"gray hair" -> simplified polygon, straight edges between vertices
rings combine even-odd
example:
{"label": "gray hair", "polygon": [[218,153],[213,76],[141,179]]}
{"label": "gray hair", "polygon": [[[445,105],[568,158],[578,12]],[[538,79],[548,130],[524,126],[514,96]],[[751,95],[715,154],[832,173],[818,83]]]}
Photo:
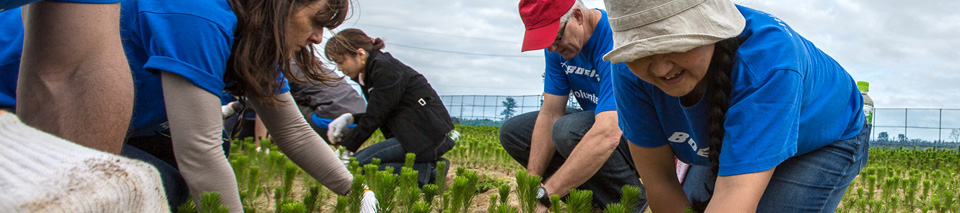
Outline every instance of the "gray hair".
{"label": "gray hair", "polygon": [[562,22],[567,21],[572,17],[574,9],[578,8],[582,11],[587,11],[589,10],[582,1],[583,0],[576,0],[573,6],[561,17],[560,21]]}

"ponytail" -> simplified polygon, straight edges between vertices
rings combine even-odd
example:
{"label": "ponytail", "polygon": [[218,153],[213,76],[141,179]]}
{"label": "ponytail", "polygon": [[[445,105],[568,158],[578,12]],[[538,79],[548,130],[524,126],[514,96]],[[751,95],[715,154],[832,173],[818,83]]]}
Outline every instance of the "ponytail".
{"label": "ponytail", "polygon": [[[719,161],[723,140],[725,134],[724,123],[726,114],[729,107],[729,95],[732,87],[730,82],[730,78],[734,63],[736,62],[736,53],[740,43],[739,38],[733,37],[716,43],[713,55],[707,73],[709,82],[707,98],[710,109],[708,113],[708,119],[707,123],[709,143],[709,150],[708,157],[714,177],[718,174],[719,168]],[[704,200],[706,201],[696,200],[692,201],[692,209],[698,212],[704,212],[711,199]],[[712,197],[713,191],[705,185],[706,190]]]}

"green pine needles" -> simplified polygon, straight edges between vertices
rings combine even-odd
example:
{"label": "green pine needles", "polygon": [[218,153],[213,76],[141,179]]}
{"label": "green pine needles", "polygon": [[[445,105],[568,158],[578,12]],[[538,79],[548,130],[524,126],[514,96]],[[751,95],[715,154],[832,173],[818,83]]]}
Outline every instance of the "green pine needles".
{"label": "green pine needles", "polygon": [[541,177],[534,175],[528,175],[525,170],[517,171],[516,177],[517,183],[517,198],[519,199],[522,212],[527,213],[531,213],[535,212],[538,202],[536,199],[536,190],[540,185]]}
{"label": "green pine needles", "polygon": [[567,209],[569,213],[588,212],[592,212],[592,204],[593,192],[589,190],[577,190],[575,189],[570,192],[567,199],[568,202]]}

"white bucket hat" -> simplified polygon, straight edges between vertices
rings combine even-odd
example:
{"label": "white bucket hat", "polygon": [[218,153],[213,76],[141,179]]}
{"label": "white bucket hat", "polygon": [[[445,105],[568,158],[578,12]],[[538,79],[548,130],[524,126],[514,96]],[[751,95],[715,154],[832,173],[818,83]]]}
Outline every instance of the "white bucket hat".
{"label": "white bucket hat", "polygon": [[605,55],[603,59],[614,63],[627,62],[652,55],[679,52],[685,52],[704,45],[712,44],[725,39],[737,36],[741,33],[745,25],[745,19],[730,0],[604,0],[609,16],[609,21],[613,31],[614,49]]}

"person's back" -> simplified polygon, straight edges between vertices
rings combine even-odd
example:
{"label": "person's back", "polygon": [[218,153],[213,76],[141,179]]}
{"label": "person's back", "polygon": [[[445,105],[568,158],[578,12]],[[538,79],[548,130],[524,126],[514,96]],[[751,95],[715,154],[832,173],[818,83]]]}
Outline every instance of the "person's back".
{"label": "person's back", "polygon": [[301,113],[311,126],[325,141],[329,141],[326,134],[330,122],[337,117],[345,113],[363,113],[366,107],[366,102],[356,90],[343,78],[337,77],[333,71],[325,68],[322,69],[324,75],[328,75],[329,81],[319,81],[307,79],[294,64],[291,64],[293,73],[296,78],[308,80],[305,82],[298,83],[289,77],[290,83],[290,92],[300,109]]}

